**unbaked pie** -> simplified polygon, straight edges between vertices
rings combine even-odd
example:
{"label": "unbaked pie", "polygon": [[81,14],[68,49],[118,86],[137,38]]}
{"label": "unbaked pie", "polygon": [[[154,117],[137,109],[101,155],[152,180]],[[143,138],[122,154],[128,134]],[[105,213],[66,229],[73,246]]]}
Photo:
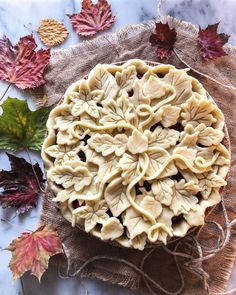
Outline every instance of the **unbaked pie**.
{"label": "unbaked pie", "polygon": [[184,237],[190,228],[204,224],[205,213],[207,208],[221,201],[220,189],[227,184],[225,180],[230,164],[230,153],[222,143],[226,131],[223,114],[199,82],[188,74],[188,69],[177,69],[171,65],[162,65],[148,64],[140,60],[131,60],[121,65],[97,65],[86,78],[78,81],[70,86],[66,91],[63,102],[52,110],[47,123],[48,133],[43,146],[42,154],[47,172],[48,183],[55,196],[54,201],[59,202],[63,214],[69,221],[102,240],[110,240],[123,246],[142,250],[148,244],[167,243],[172,237]]}

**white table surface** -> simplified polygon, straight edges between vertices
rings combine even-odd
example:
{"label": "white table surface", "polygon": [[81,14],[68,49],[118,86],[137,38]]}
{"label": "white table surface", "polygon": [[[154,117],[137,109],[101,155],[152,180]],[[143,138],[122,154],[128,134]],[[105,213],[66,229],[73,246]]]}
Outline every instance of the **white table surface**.
{"label": "white table surface", "polygon": [[[104,295],[108,294],[117,295],[130,295],[134,293],[121,287],[111,285],[97,280],[81,279],[77,278],[63,279],[59,278],[57,269],[51,267],[43,276],[40,285],[35,278],[27,273],[22,277],[22,284],[19,279],[15,282],[12,281],[12,275],[8,267],[10,256],[9,252],[3,250],[8,244],[22,232],[28,230],[32,230],[36,228],[41,208],[41,199],[36,208],[24,215],[18,216],[11,220],[12,225],[5,222],[0,222],[0,295],[70,295],[79,294]],[[76,13],[80,8],[80,0],[0,0],[0,36],[6,34],[14,44],[18,41],[19,37],[32,33],[30,29],[36,30],[40,19],[53,18],[64,22],[70,33],[69,37],[65,43],[58,48],[64,48],[82,41],[72,30],[67,14]],[[164,11],[172,16],[185,20],[190,21],[198,25],[203,26],[221,21],[219,29],[231,35],[229,42],[236,45],[236,24],[235,20],[236,4],[236,0],[166,0],[164,8]],[[115,25],[108,32],[114,32],[123,27],[129,24],[139,23],[145,20],[156,18],[157,4],[158,0],[108,0],[112,5],[113,12],[116,17]],[[0,218],[9,220],[15,215],[13,209],[0,209]],[[26,98],[25,93],[19,91],[12,87],[8,93],[10,97]],[[0,169],[9,169],[7,158],[3,152],[0,152]],[[236,266],[230,282],[229,288],[236,286]],[[0,82],[0,96],[5,90],[7,83]],[[32,153],[32,159],[41,163],[40,156],[36,153]],[[40,47],[43,46],[34,32],[36,40]],[[27,157],[23,152],[18,154],[22,156]],[[30,107],[32,105],[29,98]]]}

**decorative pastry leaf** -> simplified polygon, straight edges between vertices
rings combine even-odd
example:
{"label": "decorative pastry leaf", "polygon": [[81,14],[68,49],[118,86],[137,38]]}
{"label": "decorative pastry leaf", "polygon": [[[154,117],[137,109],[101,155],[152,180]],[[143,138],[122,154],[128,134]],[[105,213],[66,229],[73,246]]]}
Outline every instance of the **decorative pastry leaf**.
{"label": "decorative pastry leaf", "polygon": [[119,88],[120,88],[119,94],[120,93],[129,92],[132,90],[134,81],[135,80],[137,76],[136,68],[133,64],[132,66],[130,66],[120,72],[116,72],[115,78]]}
{"label": "decorative pastry leaf", "polygon": [[149,195],[146,196],[145,195],[142,201],[141,200],[140,206],[152,215],[155,220],[159,215],[160,215],[162,211],[162,207],[160,203],[161,202],[156,201],[154,197]]}
{"label": "decorative pastry leaf", "polygon": [[125,210],[130,206],[130,204],[128,200],[126,195],[126,191],[127,187],[123,185],[122,184],[122,178],[116,178],[107,186],[104,197],[113,215],[113,216],[117,217]]}
{"label": "decorative pastry leaf", "polygon": [[[165,207],[164,206],[161,214],[157,219],[157,221],[166,225],[169,229],[170,231],[174,230],[172,228],[172,218],[174,215],[173,211]],[[169,235],[166,231],[160,228],[159,230],[158,239],[158,240],[162,242],[166,245],[167,243],[167,239]]]}
{"label": "decorative pastry leaf", "polygon": [[45,50],[41,49],[36,52],[35,50],[37,46],[32,34],[21,38],[16,46],[13,46],[10,40],[5,36],[0,40],[0,80],[3,80],[15,85],[20,89],[33,88],[37,87],[45,83],[43,76],[44,71],[49,62],[50,58],[50,50]]}
{"label": "decorative pastry leaf", "polygon": [[[37,179],[36,179],[30,163],[29,163],[23,159],[7,153],[11,166],[11,170],[9,171],[2,170],[0,173],[0,202],[4,207],[14,207],[17,209],[16,212],[17,214],[24,213],[30,209],[36,206],[40,189],[38,185]],[[40,168],[38,162],[33,166],[39,182],[42,186],[43,180],[43,174]]]}
{"label": "decorative pastry leaf", "polygon": [[157,46],[156,50],[157,56],[161,59],[169,58],[174,48],[174,44],[176,41],[177,34],[175,29],[170,29],[168,22],[164,24],[160,22],[156,24],[155,32],[151,34],[149,41],[150,42],[152,46]]}
{"label": "decorative pastry leaf", "polygon": [[99,153],[102,153],[103,156],[107,156],[113,153],[115,153],[115,155],[119,157],[120,156],[126,151],[128,138],[125,134],[118,134],[113,137],[111,135],[107,134],[94,134],[88,141],[89,146],[94,149]]}
{"label": "decorative pastry leaf", "polygon": [[166,84],[164,83],[158,78],[154,76],[150,76],[143,86],[143,94],[151,99],[159,99],[163,97],[166,93],[167,92],[169,92],[169,89],[166,88]]}
{"label": "decorative pastry leaf", "polygon": [[144,250],[145,244],[146,246],[147,234],[145,233],[141,233],[143,234],[138,235],[134,238],[131,241],[131,243],[134,249],[137,249],[141,251]]}
{"label": "decorative pastry leaf", "polygon": [[223,45],[228,42],[228,40],[230,36],[223,33],[218,34],[217,31],[219,23],[217,23],[212,25],[208,25],[206,29],[201,29],[201,26],[199,29],[197,41],[201,47],[200,51],[200,55],[206,60],[211,59],[215,59],[219,57],[227,55],[223,48]]}
{"label": "decorative pastry leaf", "polygon": [[45,153],[49,155],[51,157],[55,158],[55,163],[56,165],[60,165],[66,162],[74,160],[79,160],[79,158],[77,154],[80,148],[78,146],[68,145],[53,145],[45,149]]}
{"label": "decorative pastry leaf", "polygon": [[161,147],[165,149],[167,149],[171,147],[171,146],[175,146],[179,138],[179,132],[175,130],[166,128],[163,129],[161,126],[157,126],[153,132],[147,131],[145,131],[146,135],[148,138],[148,143],[149,147]]}
{"label": "decorative pastry leaf", "polygon": [[127,153],[125,153],[121,159],[120,159],[118,165],[117,163],[117,167],[120,167],[122,170],[122,175],[121,173],[123,180],[123,184],[126,185],[128,184],[139,175],[143,167],[144,161],[141,155],[135,154],[137,155],[131,155]]}
{"label": "decorative pastry leaf", "polygon": [[137,79],[137,80],[134,81],[133,86],[133,96],[130,97],[130,100],[135,107],[137,107],[141,104],[150,104],[150,99],[149,97],[144,95],[143,90],[143,85],[142,81]]}
{"label": "decorative pastry leaf", "polygon": [[3,113],[0,117],[0,149],[7,149],[15,151],[21,150],[27,148],[37,151],[40,151],[45,136],[46,130],[46,122],[48,115],[50,111],[50,108],[42,108],[33,112],[29,110],[28,106],[26,101],[15,98],[7,98],[2,105]]}
{"label": "decorative pastry leaf", "polygon": [[39,227],[36,231],[32,232],[25,232],[20,235],[17,239],[13,240],[6,250],[12,251],[12,257],[10,261],[9,266],[13,274],[14,280],[22,276],[26,271],[30,270],[32,275],[36,276],[40,282],[40,280],[42,275],[48,267],[49,258],[55,255],[63,252],[63,248],[57,233],[50,225],[48,225]]}
{"label": "decorative pastry leaf", "polygon": [[108,4],[107,0],[100,0],[94,5],[91,0],[83,0],[82,4],[82,8],[80,13],[68,15],[70,19],[72,25],[75,31],[78,35],[85,36],[94,36],[97,32],[105,30],[111,27],[115,20],[115,16],[112,16],[111,5]]}
{"label": "decorative pastry leaf", "polygon": [[215,171],[213,171],[211,172],[202,174],[198,174],[197,177],[199,180],[199,185],[202,189],[201,192],[200,192],[204,199],[208,199],[212,190],[212,188],[215,188],[223,186],[227,184],[225,180],[219,175],[217,175]]}
{"label": "decorative pastry leaf", "polygon": [[70,132],[64,131],[59,131],[57,134],[57,138],[56,143],[59,145],[67,145],[69,144],[73,145],[77,143],[78,143],[79,139],[74,137]]}
{"label": "decorative pastry leaf", "polygon": [[116,72],[115,77],[117,84],[120,89],[120,92],[128,92],[132,90],[132,86],[134,82],[137,77],[137,74],[136,67],[133,65],[124,69],[120,72]]}
{"label": "decorative pastry leaf", "polygon": [[194,210],[196,209],[196,204],[198,203],[198,199],[192,194],[192,190],[188,189],[187,182],[186,184],[184,180],[179,181],[181,182],[175,182],[174,193],[174,195],[170,207],[173,211],[175,215],[177,215],[183,213],[187,214],[191,209]]}
{"label": "decorative pastry leaf", "polygon": [[48,175],[47,175],[49,179],[57,184],[61,185],[65,188],[68,189],[66,188],[74,187],[74,190],[78,192],[91,183],[92,177],[92,175],[87,171],[89,170],[85,167],[78,167],[74,169],[67,165],[62,165],[64,166],[57,166],[52,168],[48,171]]}
{"label": "decorative pastry leaf", "polygon": [[61,105],[57,106],[53,109],[52,113],[56,114],[55,121],[54,129],[58,129],[61,131],[65,131],[72,127],[73,123],[75,123],[78,119],[78,118],[72,115],[71,112],[71,106],[68,104],[64,105]]}
{"label": "decorative pastry leaf", "polygon": [[161,108],[163,111],[162,118],[160,122],[166,128],[175,125],[177,122],[180,114],[181,108],[176,106],[166,105]]}
{"label": "decorative pastry leaf", "polygon": [[158,180],[154,181],[151,186],[155,199],[161,202],[161,204],[168,206],[171,204],[173,195],[173,191],[174,181],[169,178],[165,178],[167,179]]}
{"label": "decorative pastry leaf", "polygon": [[148,152],[147,153],[150,161],[149,166],[146,173],[147,176],[151,176],[155,174],[162,166],[168,158],[169,157],[169,153],[166,151],[162,149],[158,148],[149,148]]}
{"label": "decorative pastry leaf", "polygon": [[102,119],[101,118],[99,122],[104,125],[116,124],[121,123],[130,123],[135,117],[134,109],[133,106],[126,97],[127,96],[121,96],[121,97],[116,100],[118,101],[113,101],[115,100],[111,99],[107,102],[103,101],[102,103],[104,107],[103,107],[102,111],[104,115]]}
{"label": "decorative pastry leaf", "polygon": [[188,223],[191,227],[194,226],[200,226],[204,224],[205,222],[204,218],[205,216],[204,207],[203,209],[200,205],[196,205],[196,209],[195,210],[191,210],[187,213],[189,214],[184,214],[184,218]]}
{"label": "decorative pastry leaf", "polygon": [[187,73],[188,70],[186,69],[179,70],[175,69],[170,69],[168,73],[169,74],[166,74],[162,80],[167,83],[173,86],[176,92],[175,98],[174,99],[171,103],[175,105],[179,105],[186,101],[191,95],[192,93],[192,79]]}
{"label": "decorative pastry leaf", "polygon": [[101,238],[104,240],[114,240],[118,238],[123,235],[124,229],[118,218],[113,217],[111,218],[110,218],[104,222],[101,231]]}
{"label": "decorative pastry leaf", "polygon": [[136,129],[134,129],[131,136],[129,137],[127,145],[128,151],[132,154],[140,154],[146,151],[148,147],[148,141],[147,137]]}
{"label": "decorative pastry leaf", "polygon": [[198,137],[198,142],[201,144],[206,146],[217,145],[222,141],[224,137],[224,133],[222,131],[215,129],[214,129],[211,127],[207,127],[203,124],[199,124],[195,129],[196,132],[199,132]]}
{"label": "decorative pastry leaf", "polygon": [[97,65],[90,74],[88,78],[88,82],[91,89],[92,90],[99,90],[104,92],[104,99],[108,100],[113,99],[115,98],[119,90],[117,85],[116,80],[113,75],[106,70],[102,65]]}
{"label": "decorative pastry leaf", "polygon": [[112,155],[108,156],[104,158],[94,151],[92,149],[86,148],[85,151],[87,162],[91,162],[97,165],[98,165],[98,170],[97,174],[98,176],[97,181],[101,181],[104,177],[109,175],[114,169],[115,171],[118,162],[118,158],[116,156]]}
{"label": "decorative pastry leaf", "polygon": [[123,224],[126,226],[129,232],[130,238],[133,239],[137,236],[143,233],[147,233],[149,228],[150,228],[150,224],[149,222],[144,220],[142,216],[135,210],[131,207],[132,208],[128,208],[125,212]]}
{"label": "decorative pastry leaf", "polygon": [[190,99],[187,100],[185,104],[182,105],[183,113],[182,111],[181,115],[183,119],[182,123],[185,127],[186,124],[191,124],[195,127],[199,124],[203,123],[207,126],[210,126],[217,121],[213,116],[211,113],[214,109],[214,106],[210,100],[205,99],[201,98],[197,98],[197,97],[193,95]]}
{"label": "decorative pastry leaf", "polygon": [[[176,147],[173,152],[173,154],[181,155],[183,157],[189,162],[189,164],[193,166],[196,158],[197,152],[197,150],[192,148],[188,148],[185,146],[183,147]],[[186,169],[187,167],[185,163],[184,163],[180,160],[176,160],[175,162],[177,166],[181,169]]]}
{"label": "decorative pastry leaf", "polygon": [[53,19],[45,19],[40,22],[40,24],[37,32],[39,36],[39,37],[43,44],[50,47],[58,45],[64,42],[67,37],[69,33],[63,23]]}
{"label": "decorative pastry leaf", "polygon": [[81,114],[86,113],[91,116],[95,118],[99,118],[99,111],[96,102],[100,101],[102,97],[102,92],[98,91],[94,92],[91,92],[86,80],[82,80],[79,86],[79,92],[76,92],[70,93],[69,97],[74,103],[73,107],[71,112],[73,116],[80,116]]}
{"label": "decorative pastry leaf", "polygon": [[108,209],[106,202],[103,200],[99,201],[98,200],[95,204],[91,202],[87,202],[86,205],[78,208],[73,211],[73,214],[85,220],[85,232],[89,232],[95,227],[97,223],[99,223],[103,224],[109,217],[109,216],[106,212]]}

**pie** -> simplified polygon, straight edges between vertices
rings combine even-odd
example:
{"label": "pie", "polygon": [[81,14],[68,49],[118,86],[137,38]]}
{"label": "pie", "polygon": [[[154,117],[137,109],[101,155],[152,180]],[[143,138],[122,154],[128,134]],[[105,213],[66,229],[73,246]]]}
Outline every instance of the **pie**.
{"label": "pie", "polygon": [[48,184],[55,197],[54,201],[59,203],[63,216],[71,222],[73,226],[78,226],[87,232],[105,241],[112,241],[125,247],[143,250],[146,245],[162,243],[166,244],[171,238],[185,236],[190,228],[203,225],[207,208],[221,202],[221,188],[226,185],[226,178],[230,163],[230,153],[223,143],[226,132],[224,115],[197,79],[188,74],[188,69],[177,69],[171,65],[149,63],[139,60],[131,60],[125,63],[117,65],[97,65],[86,77],[72,84],[66,91],[63,101],[52,110],[47,123],[48,133],[43,146],[42,155],[47,172]]}

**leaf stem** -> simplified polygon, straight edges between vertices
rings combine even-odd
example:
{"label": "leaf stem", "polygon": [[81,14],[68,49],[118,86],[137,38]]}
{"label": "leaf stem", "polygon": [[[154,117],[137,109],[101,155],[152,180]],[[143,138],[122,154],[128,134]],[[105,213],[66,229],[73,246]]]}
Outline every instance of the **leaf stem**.
{"label": "leaf stem", "polygon": [[12,84],[13,83],[9,83],[9,84],[6,89],[2,96],[1,95],[0,102],[2,100],[8,91]]}
{"label": "leaf stem", "polygon": [[30,155],[28,148],[25,149],[31,165],[33,172],[37,182],[39,188],[42,193],[45,193],[45,190],[42,188],[36,172],[33,165]]}
{"label": "leaf stem", "polygon": [[20,279],[21,287],[23,295],[25,295],[25,290],[24,286],[23,279],[21,276]]}

